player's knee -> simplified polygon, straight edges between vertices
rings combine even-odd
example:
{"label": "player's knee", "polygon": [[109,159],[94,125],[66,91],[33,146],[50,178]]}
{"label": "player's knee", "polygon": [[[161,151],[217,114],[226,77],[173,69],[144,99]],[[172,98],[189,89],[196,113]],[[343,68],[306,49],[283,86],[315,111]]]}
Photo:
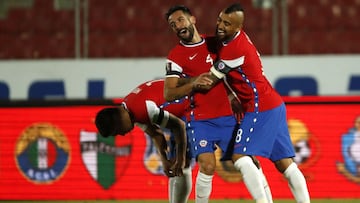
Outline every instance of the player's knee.
{"label": "player's knee", "polygon": [[261,168],[259,160],[254,156],[251,156],[252,159],[257,168],[260,169]]}
{"label": "player's knee", "polygon": [[291,158],[285,158],[274,162],[275,166],[280,173],[284,173],[285,170],[293,163],[294,163],[293,159]]}
{"label": "player's knee", "polygon": [[214,165],[216,164],[210,163],[203,163],[199,165],[200,167],[200,171],[205,174],[208,175],[213,175],[215,171],[216,166]]}
{"label": "player's knee", "polygon": [[232,157],[232,159],[234,163],[239,159],[244,156],[245,156],[247,155],[239,154],[233,154]]}
{"label": "player's knee", "polygon": [[216,161],[215,157],[213,153],[203,153],[198,156],[198,162],[200,169],[201,172],[207,175],[213,175],[215,171],[216,165]]}

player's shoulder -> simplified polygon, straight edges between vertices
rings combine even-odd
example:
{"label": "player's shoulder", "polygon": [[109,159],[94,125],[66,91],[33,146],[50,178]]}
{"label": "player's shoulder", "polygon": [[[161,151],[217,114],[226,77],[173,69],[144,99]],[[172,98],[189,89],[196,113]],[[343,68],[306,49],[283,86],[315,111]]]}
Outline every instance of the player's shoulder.
{"label": "player's shoulder", "polygon": [[241,30],[240,35],[241,36],[237,37],[237,42],[243,44],[244,42],[244,41],[249,44],[253,45],[253,43],[251,39],[247,33],[243,30]]}
{"label": "player's shoulder", "polygon": [[168,53],[168,57],[170,55],[175,55],[183,50],[184,46],[182,46],[182,45],[180,42],[178,43],[173,47],[172,47]]}
{"label": "player's shoulder", "polygon": [[167,60],[169,60],[176,63],[180,63],[187,58],[189,53],[187,48],[179,44],[180,45],[175,46],[174,48],[170,50],[167,56]]}

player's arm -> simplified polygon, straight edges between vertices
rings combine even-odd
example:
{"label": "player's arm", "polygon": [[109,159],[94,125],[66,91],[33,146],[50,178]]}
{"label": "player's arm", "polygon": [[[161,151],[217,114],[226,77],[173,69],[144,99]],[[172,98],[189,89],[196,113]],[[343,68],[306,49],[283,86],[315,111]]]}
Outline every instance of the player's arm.
{"label": "player's arm", "polygon": [[210,73],[204,73],[196,77],[188,78],[167,77],[165,80],[164,89],[164,96],[167,101],[171,101],[182,98],[183,97],[189,95],[194,92],[202,92],[207,91],[203,88],[200,87],[210,85],[213,83],[213,80],[209,78]]}
{"label": "player's arm", "polygon": [[241,65],[243,64],[244,60],[244,56],[238,58],[230,60],[220,60],[216,61],[212,67],[210,69],[211,74],[215,77],[219,79],[221,79],[231,71],[236,69]]}
{"label": "player's arm", "polygon": [[190,78],[191,77],[187,78],[178,78],[177,86],[179,87],[185,85],[189,83],[191,83],[196,79],[194,77]]}
{"label": "player's arm", "polygon": [[164,83],[164,97],[166,101],[172,101],[183,98],[185,96],[189,95],[192,91],[192,86],[191,79],[183,79],[182,76],[182,67],[170,58],[174,58],[172,57],[168,57],[166,64],[166,75]]}
{"label": "player's arm", "polygon": [[210,69],[209,73],[204,73],[204,74],[211,83],[205,84],[200,84],[197,86],[197,90],[200,91],[208,91],[220,81],[223,80],[226,75],[231,71],[236,69],[241,65],[242,65],[244,61],[244,57],[239,57],[239,58],[231,60],[220,60],[216,61]]}
{"label": "player's arm", "polygon": [[[152,134],[153,138],[157,135],[155,133],[162,134],[164,133],[154,129],[159,128],[166,128],[170,130],[175,140],[175,153],[176,151],[175,163],[171,167],[169,171],[172,172],[172,176],[179,176],[183,175],[183,169],[185,165],[186,155],[186,146],[187,142],[185,125],[184,121],[179,118],[175,116],[169,112],[157,107],[154,102],[148,101],[147,105],[148,111],[150,115],[152,125],[148,126],[152,128],[144,130],[149,130],[148,132]],[[160,141],[158,145],[160,150],[164,150],[163,146]]]}
{"label": "player's arm", "polygon": [[163,165],[165,174],[170,177],[173,176],[173,175],[170,168],[171,168],[171,164],[167,157],[167,143],[165,138],[164,133],[160,128],[155,125],[151,125],[147,127],[145,131],[152,139],[155,144],[156,147],[161,160]]}
{"label": "player's arm", "polygon": [[[182,75],[182,67],[175,62],[170,59],[167,59],[166,68],[166,76],[164,86],[164,97],[166,101],[172,101],[183,98],[185,96],[187,96],[193,93],[199,85],[199,77],[187,78],[183,78]],[[200,82],[204,82],[209,81],[206,83],[211,83],[212,81],[207,78],[202,77],[204,78],[200,78]]]}
{"label": "player's arm", "polygon": [[240,99],[237,96],[228,86],[227,88],[228,94],[228,98],[234,115],[236,118],[238,123],[240,123],[240,122],[243,117],[243,112],[244,114],[242,107]]}
{"label": "player's arm", "polygon": [[183,171],[181,170],[185,167],[186,153],[187,143],[186,130],[184,121],[170,113],[168,121],[165,127],[171,130],[171,133],[174,135],[176,147],[175,145],[176,155],[176,157],[175,162],[171,169],[175,175],[179,176],[183,175]]}
{"label": "player's arm", "polygon": [[182,98],[183,97],[189,95],[192,91],[193,89],[191,79],[184,79],[176,77],[167,77],[165,78],[164,87],[164,97],[166,101],[171,101]]}

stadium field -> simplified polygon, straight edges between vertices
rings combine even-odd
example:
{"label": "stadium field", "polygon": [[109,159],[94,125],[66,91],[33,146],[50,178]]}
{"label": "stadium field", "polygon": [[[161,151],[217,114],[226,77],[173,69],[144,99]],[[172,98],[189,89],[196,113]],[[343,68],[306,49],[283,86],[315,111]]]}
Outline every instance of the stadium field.
{"label": "stadium field", "polygon": [[[68,201],[8,201],[0,200],[0,202],[19,203],[72,203],[166,203],[169,201],[159,200],[107,200],[90,200]],[[314,199],[310,201],[313,203],[359,203],[360,201],[359,199]],[[213,200],[209,202],[211,203],[252,203],[255,201],[251,200],[244,200],[241,199],[237,200]],[[293,203],[296,201],[292,200],[276,200],[275,198],[274,203]],[[194,203],[193,199],[188,203]]]}

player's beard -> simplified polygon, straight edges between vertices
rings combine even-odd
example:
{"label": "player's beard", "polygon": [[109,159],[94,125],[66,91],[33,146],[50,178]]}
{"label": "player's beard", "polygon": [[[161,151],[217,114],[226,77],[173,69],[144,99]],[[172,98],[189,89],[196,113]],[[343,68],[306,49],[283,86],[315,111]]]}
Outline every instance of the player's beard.
{"label": "player's beard", "polygon": [[232,40],[234,37],[236,33],[232,34],[234,35],[229,35],[227,31],[225,30],[221,30],[220,34],[218,31],[218,26],[217,28],[216,26],[215,35],[219,41],[224,42],[222,43],[226,43]]}
{"label": "player's beard", "polygon": [[194,31],[195,33],[193,25],[191,25],[185,28],[188,34],[188,35],[184,37],[184,36],[180,34],[182,33],[177,33],[177,35],[181,41],[186,42],[184,43],[188,43],[192,42],[194,35]]}
{"label": "player's beard", "polygon": [[221,30],[224,31],[220,34],[219,35],[218,28],[217,26],[215,30],[215,35],[219,41],[223,41],[221,42],[227,41],[227,37],[226,32],[225,30]]}

